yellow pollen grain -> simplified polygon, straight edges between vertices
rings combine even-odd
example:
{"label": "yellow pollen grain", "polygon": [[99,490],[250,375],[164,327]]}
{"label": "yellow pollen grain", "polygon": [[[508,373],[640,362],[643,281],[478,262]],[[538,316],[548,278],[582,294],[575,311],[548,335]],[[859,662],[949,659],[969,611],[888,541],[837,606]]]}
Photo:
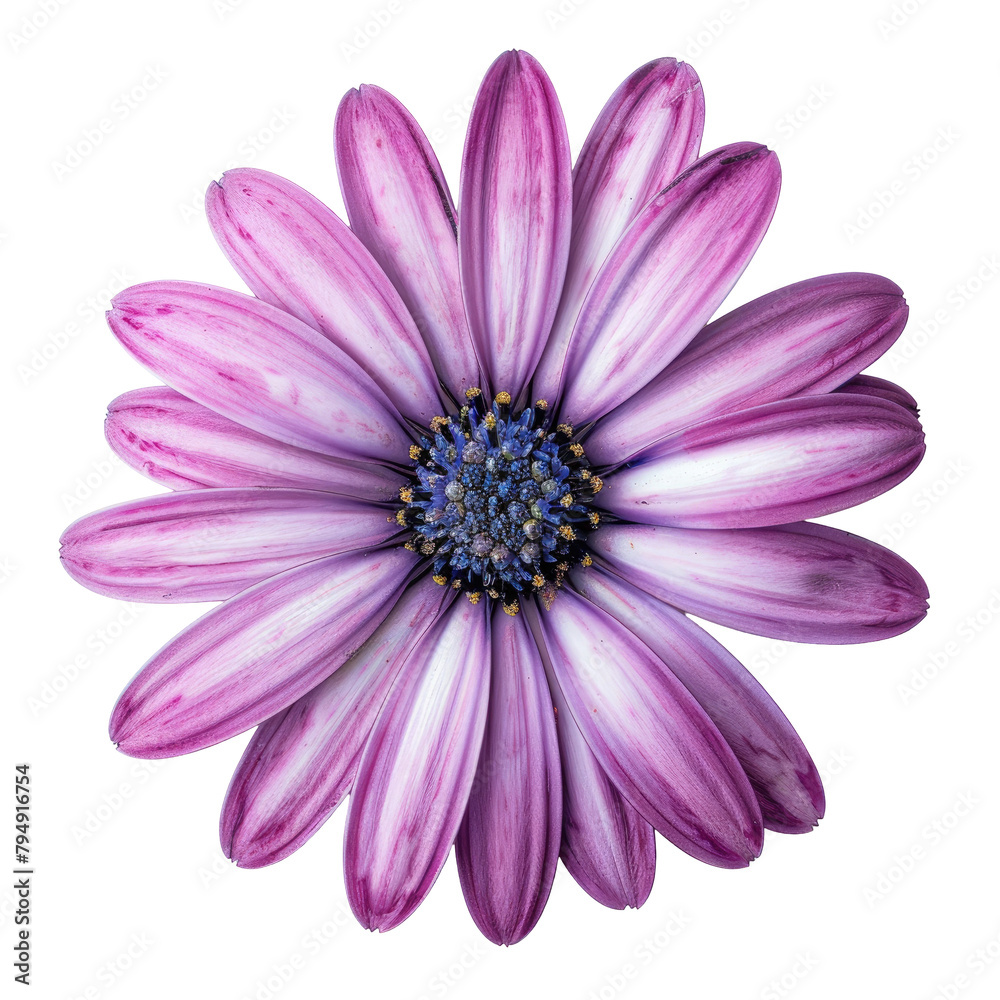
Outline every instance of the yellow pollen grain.
{"label": "yellow pollen grain", "polygon": [[500,595],[497,590],[491,588],[487,590],[489,596],[494,599],[498,599]]}
{"label": "yellow pollen grain", "polygon": [[406,521],[406,513],[405,509],[401,509],[396,512],[395,519],[397,523],[401,526],[405,526],[407,522]]}
{"label": "yellow pollen grain", "polygon": [[517,601],[515,601],[509,604],[503,604],[503,609],[506,614],[513,617],[519,613],[519,605]]}
{"label": "yellow pollen grain", "polygon": [[597,476],[592,476],[590,480],[590,484],[592,488],[594,493],[599,493],[603,487],[603,482],[601,478]]}
{"label": "yellow pollen grain", "polygon": [[460,590],[462,585],[460,580],[456,579],[451,584],[452,589],[457,591]]}
{"label": "yellow pollen grain", "polygon": [[581,565],[586,568],[588,568],[593,565],[593,560],[590,554],[588,552],[581,561]]}
{"label": "yellow pollen grain", "polygon": [[584,455],[584,446],[578,443],[573,443],[575,444],[570,445],[570,451],[575,457],[579,458]]}
{"label": "yellow pollen grain", "polygon": [[481,392],[480,388],[474,386],[465,390],[465,394],[468,399],[473,399],[479,396]]}
{"label": "yellow pollen grain", "polygon": [[571,525],[563,525],[559,527],[558,532],[564,539],[573,540],[576,538],[576,534]]}
{"label": "yellow pollen grain", "polygon": [[418,445],[414,444],[409,447],[409,455],[410,459],[416,461],[420,456],[422,452],[422,448]]}
{"label": "yellow pollen grain", "polygon": [[566,493],[560,500],[561,505],[568,508],[573,504],[573,497],[571,493]]}
{"label": "yellow pollen grain", "polygon": [[573,428],[571,424],[567,423],[561,423],[556,426],[556,431],[570,437],[573,433]]}
{"label": "yellow pollen grain", "polygon": [[505,391],[501,391],[495,395],[495,402],[500,405],[509,405],[511,402],[511,396],[509,392]]}
{"label": "yellow pollen grain", "polygon": [[409,487],[400,487],[399,494],[400,499],[406,503],[412,502],[413,496],[413,490]]}
{"label": "yellow pollen grain", "polygon": [[430,422],[430,429],[435,433],[439,432],[442,428],[446,426],[448,422],[444,416],[434,416]]}
{"label": "yellow pollen grain", "polygon": [[442,586],[446,585],[448,581],[446,576],[439,574],[432,576],[433,582],[437,584]]}
{"label": "yellow pollen grain", "polygon": [[561,573],[565,573],[569,571],[569,566],[566,562],[562,562],[557,565],[557,570]]}
{"label": "yellow pollen grain", "polygon": [[470,592],[466,595],[470,603],[474,605],[478,604],[482,597],[482,593],[478,591],[474,592]]}
{"label": "yellow pollen grain", "polygon": [[583,480],[591,480],[592,474],[588,469],[584,469],[580,471],[580,475]]}
{"label": "yellow pollen grain", "polygon": [[487,428],[492,430],[496,425],[496,418],[493,413],[490,411],[484,415],[483,421]]}
{"label": "yellow pollen grain", "polygon": [[535,407],[542,410],[547,410],[549,405],[547,400],[543,399],[539,399],[535,401]]}
{"label": "yellow pollen grain", "polygon": [[545,578],[540,574],[535,574],[532,579],[533,586],[537,589],[540,589],[545,586]]}
{"label": "yellow pollen grain", "polygon": [[589,514],[590,524],[595,527],[599,525],[600,521],[600,513],[594,511]]}

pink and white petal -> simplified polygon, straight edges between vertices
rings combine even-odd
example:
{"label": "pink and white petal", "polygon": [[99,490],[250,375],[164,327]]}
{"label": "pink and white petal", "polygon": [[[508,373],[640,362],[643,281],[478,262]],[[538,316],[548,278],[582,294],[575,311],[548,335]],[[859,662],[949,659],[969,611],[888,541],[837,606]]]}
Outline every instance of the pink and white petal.
{"label": "pink and white petal", "polygon": [[488,713],[478,768],[455,844],[459,878],[470,913],[483,934],[496,944],[511,945],[527,935],[540,917],[547,900],[559,858],[562,816],[562,792],[555,717],[542,660],[522,615],[511,617],[497,607],[492,616],[492,659]]}
{"label": "pink and white petal", "polygon": [[464,390],[479,382],[479,367],[465,315],[459,273],[456,213],[443,171],[423,131],[399,101],[378,87],[368,85],[346,93],[336,114],[335,145],[338,172],[350,225],[396,288],[422,334],[440,379],[457,399],[464,399]]}
{"label": "pink and white petal", "polygon": [[873,396],[888,400],[911,411],[916,416],[919,412],[917,402],[911,394],[893,382],[877,377],[859,374],[832,391],[839,393],[849,393],[864,396]]}
{"label": "pink and white petal", "polygon": [[671,435],[607,478],[601,506],[632,521],[690,528],[743,528],[767,526],[822,516],[866,501],[892,488],[913,472],[925,452],[922,429],[914,413],[896,404],[873,396],[834,393],[779,401],[715,418]]}
{"label": "pink and white petal", "polygon": [[461,277],[466,312],[476,352],[494,391],[509,390],[516,398],[531,377],[549,334],[564,281],[569,249],[572,214],[572,182],[568,139],[564,119],[553,86],[539,63],[530,55],[515,50],[502,54],[488,70],[477,95],[470,117],[463,156],[460,198],[461,220],[458,233]]}
{"label": "pink and white petal", "polygon": [[132,286],[115,297],[107,318],[113,333],[133,356],[174,389],[249,428],[287,443],[339,458],[407,462],[410,441],[402,427],[398,413],[375,382],[355,362],[315,330],[274,306],[243,294],[203,284],[163,280]]}
{"label": "pink and white petal", "polygon": [[644,525],[607,525],[591,535],[588,543],[594,554],[603,557],[617,574],[664,601],[697,616],[742,631],[784,640],[832,644],[858,643],[887,638],[909,630],[926,615],[928,590],[917,571],[893,552],[863,538],[826,526],[802,522],[760,529],[696,530]]}
{"label": "pink and white petal", "polygon": [[260,725],[245,750],[228,789],[220,820],[220,838],[224,854],[241,867],[258,868],[280,861],[302,846],[334,812],[350,789],[365,744],[376,717],[401,666],[428,629],[433,625],[452,593],[424,576],[403,593],[383,623],[349,661],[287,708]]}
{"label": "pink and white petal", "polygon": [[323,492],[285,489],[205,489],[166,494],[111,507],[77,520],[62,534],[60,559],[72,578],[95,592],[123,600],[159,603],[226,600],[250,586],[306,562],[345,551],[376,548],[400,530],[383,509],[362,501]]}
{"label": "pink and white petal", "polygon": [[206,613],[162,648],[135,676],[118,700],[111,718],[110,737],[124,753],[137,757],[156,758],[176,756],[210,746],[249,729],[290,705],[340,667],[376,629],[391,609],[417,558],[400,546],[373,553],[349,552],[310,562],[259,583]]}
{"label": "pink and white petal", "polygon": [[543,653],[576,722],[602,768],[637,811],[671,842],[697,859],[724,868],[745,867],[760,853],[763,841],[762,817],[754,793],[738,760],[708,715],[650,648],[606,612],[570,590],[562,590],[549,611],[526,610],[537,619],[546,646]]}
{"label": "pink and white petal", "polygon": [[565,285],[553,329],[535,375],[533,395],[553,400],[558,398],[567,343],[587,292],[608,253],[645,204],[670,184],[678,174],[698,157],[704,122],[704,99],[699,78],[690,66],[671,58],[661,58],[641,66],[619,86],[602,110],[581,149],[573,174],[573,215],[571,245]]}
{"label": "pink and white petal", "polygon": [[776,290],[747,303],[705,327],[663,372],[599,423],[587,443],[588,454],[598,463],[621,463],[690,424],[784,398],[829,392],[868,366],[893,344],[905,325],[908,309],[898,286],[878,275],[847,273],[814,278]]}
{"label": "pink and white petal", "polygon": [[329,208],[305,190],[277,175],[250,167],[230,170],[208,188],[206,203],[207,218],[219,245],[256,297],[282,309],[322,333],[372,377],[401,414],[425,424],[440,410],[437,378],[428,352],[409,312],[394,287],[360,240]]}
{"label": "pink and white petal", "polygon": [[616,909],[642,906],[651,890],[655,873],[656,854],[654,829],[620,793],[598,762],[573,716],[556,679],[550,676],[550,693],[555,708],[559,749],[562,767],[563,813],[561,857],[568,871],[586,892],[603,905]]}
{"label": "pink and white petal", "polygon": [[579,425],[608,413],[644,386],[680,353],[711,317],[741,275],[763,237],[776,206],[781,179],[777,157],[765,147],[751,143],[736,143],[703,156],[644,207],[608,256],[589,291],[567,347],[561,415]]}
{"label": "pink and white petal", "polygon": [[714,638],[676,609],[597,566],[585,571],[578,567],[571,575],[576,590],[619,621],[651,649],[699,702],[735,753],[756,794],[766,828],[790,834],[811,831],[825,811],[825,797],[817,768],[792,725],[752,674]]}
{"label": "pink and white petal", "polygon": [[397,676],[365,746],[351,796],[344,839],[346,887],[351,909],[364,927],[386,931],[402,922],[420,905],[441,871],[456,837],[474,780],[485,724],[490,681],[489,621],[481,608],[457,600],[419,643]]}
{"label": "pink and white petal", "polygon": [[124,392],[109,405],[105,428],[106,437],[115,454],[133,468],[157,482],[179,491],[204,487],[287,487],[322,490],[375,502],[394,501],[405,480],[400,474],[375,463],[345,461],[289,445],[247,428],[169,388],[158,386]]}

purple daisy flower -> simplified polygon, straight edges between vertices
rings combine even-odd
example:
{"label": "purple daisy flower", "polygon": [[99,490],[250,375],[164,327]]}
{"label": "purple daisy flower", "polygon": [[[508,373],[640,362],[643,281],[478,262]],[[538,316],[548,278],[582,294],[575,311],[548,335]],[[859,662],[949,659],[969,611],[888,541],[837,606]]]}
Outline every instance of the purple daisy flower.
{"label": "purple daisy flower", "polygon": [[62,559],[73,577],[96,592],[136,602],[221,601],[145,664],[115,705],[109,733],[123,753],[152,759],[193,752],[258,726],[235,772],[221,815],[222,848],[241,867],[270,865],[298,849],[349,795],[344,866],[350,906],[364,926],[385,930],[402,922],[425,898],[455,844],[460,881],[473,918],[489,940],[511,944],[528,934],[544,908],[559,857],[588,894],[609,907],[641,906],[654,879],[654,829],[696,859],[739,868],[760,854],[764,830],[805,833],[824,815],[824,795],[816,767],[787,719],[743,666],[686,614],[759,635],[803,642],[856,643],[900,634],[926,614],[927,587],[912,567],[879,544],[806,520],[850,507],[890,489],[913,471],[925,450],[914,402],[899,386],[859,374],[900,335],[908,310],[897,285],[870,274],[835,274],[787,285],[709,323],[762,240],[779,196],[778,158],[764,146],[739,142],[699,157],[704,112],[700,83],[690,66],[665,58],[642,66],[619,87],[600,114],[572,170],[565,123],[549,78],[529,54],[509,51],[489,68],[469,120],[457,211],[427,137],[398,101],[375,86],[347,93],[337,113],[335,147],[350,228],[304,190],[264,170],[233,169],[207,192],[208,222],[253,296],[180,280],[135,285],[117,296],[107,318],[121,344],[168,386],[132,390],[110,404],[106,434],[118,455],[172,492],[87,515],[64,533]]}

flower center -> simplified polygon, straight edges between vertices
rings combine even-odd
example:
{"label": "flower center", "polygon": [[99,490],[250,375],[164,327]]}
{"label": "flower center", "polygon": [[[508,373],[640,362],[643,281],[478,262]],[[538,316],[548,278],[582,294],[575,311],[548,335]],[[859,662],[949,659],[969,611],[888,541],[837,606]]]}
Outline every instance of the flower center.
{"label": "flower center", "polygon": [[548,607],[573,564],[592,565],[586,546],[587,533],[603,519],[592,503],[603,484],[591,471],[582,445],[573,441],[573,428],[564,422],[551,429],[547,402],[542,400],[512,416],[510,393],[499,392],[490,407],[478,387],[466,391],[468,402],[457,414],[432,419],[429,433],[409,450],[415,466],[412,482],[399,491],[404,505],[396,514],[398,524],[414,529],[405,546],[431,559],[435,582],[465,591],[474,604],[485,594],[502,601],[505,612],[517,614],[520,595],[537,592]]}

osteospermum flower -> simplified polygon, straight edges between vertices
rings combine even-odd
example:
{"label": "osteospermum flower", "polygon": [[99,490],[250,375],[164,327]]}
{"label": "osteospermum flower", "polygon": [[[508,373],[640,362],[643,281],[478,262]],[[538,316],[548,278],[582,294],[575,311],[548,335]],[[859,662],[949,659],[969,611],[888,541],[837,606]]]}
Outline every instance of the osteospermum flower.
{"label": "osteospermum flower", "polygon": [[699,157],[704,102],[695,72],[670,58],[646,64],[620,85],[596,121],[572,171],[565,124],[550,80],[531,56],[509,51],[488,70],[469,119],[457,211],[427,138],[396,99],[374,86],[347,93],[336,116],[336,154],[350,228],[315,198],[283,178],[255,169],[233,169],[207,192],[208,219],[218,242],[254,295],[176,280],[134,285],[115,298],[108,322],[123,346],[169,386],[132,390],[111,403],[106,433],[118,455],[173,491],[86,516],[65,532],[62,559],[73,577],[97,592],[136,602],[222,601],[156,654],[127,686],[111,716],[110,737],[125,754],[153,759],[188,753],[256,727],[222,807],[223,850],[244,868],[272,864],[299,848],[349,795],[345,851],[347,898],[365,927],[391,929],[421,904],[455,844],[459,876],[472,917],[490,940],[511,944],[529,932],[544,908],[559,857],[588,894],[610,907],[641,906],[654,879],[654,829],[690,855],[720,867],[743,867],[760,853],[764,828],[796,834],[812,829],[825,810],[820,776],[797,734],[751,674],[685,613],[748,632],[798,642],[851,643],[896,636],[925,615],[927,588],[910,565],[875,543],[807,520],[857,504],[890,488],[914,470],[924,450],[914,402],[899,386],[859,374],[899,336],[908,311],[898,287],[880,276],[852,273],[798,281],[709,322],[757,248],[775,208],[780,180],[776,156],[763,146],[739,142]]}

